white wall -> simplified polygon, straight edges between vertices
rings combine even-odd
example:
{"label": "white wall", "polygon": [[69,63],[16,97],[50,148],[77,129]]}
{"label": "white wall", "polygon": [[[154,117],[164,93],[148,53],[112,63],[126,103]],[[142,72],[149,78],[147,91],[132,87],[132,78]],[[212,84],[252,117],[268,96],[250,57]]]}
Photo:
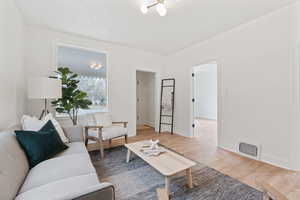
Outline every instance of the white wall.
{"label": "white wall", "polygon": [[141,124],[150,126],[155,127],[155,74],[150,72],[147,72],[137,71],[137,81],[139,82],[139,86],[137,86],[139,91],[137,92],[138,94],[137,96],[139,100],[138,106],[139,106],[138,112],[139,118],[139,123]]}
{"label": "white wall", "polygon": [[217,64],[215,63],[207,63],[209,64],[205,64],[197,66],[193,68],[195,76],[194,77],[194,100],[195,98],[194,107],[194,117],[197,118],[202,118],[214,120],[217,120]]}
{"label": "white wall", "polygon": [[[175,132],[185,135],[191,135],[191,67],[197,65],[216,60],[220,68],[221,101],[219,105],[220,109],[218,116],[222,119],[218,127],[221,131],[218,137],[219,146],[235,152],[238,141],[262,144],[262,160],[293,169],[300,169],[299,98],[299,70],[297,64],[299,64],[299,54],[300,28],[299,5],[292,5],[260,18],[203,42],[183,50],[167,57],[165,62],[164,77],[169,78],[176,78]],[[160,56],[114,44],[44,29],[32,26],[26,26],[24,31],[22,20],[13,2],[8,0],[2,0],[0,4],[0,45],[0,62],[0,128],[9,126],[17,122],[19,117],[23,112],[24,94],[26,89],[23,77],[24,72],[22,67],[24,51],[26,72],[27,77],[34,76],[47,76],[55,69],[54,54],[54,45],[57,41],[104,51],[108,53],[109,87],[109,106],[115,120],[124,120],[129,121],[129,130],[131,135],[135,135],[136,119],[136,68],[159,72],[164,59]],[[42,101],[29,101],[26,109],[29,114],[38,115],[42,108]],[[25,41],[25,50],[22,52],[23,40]]]}
{"label": "white wall", "polygon": [[221,34],[204,42],[200,43],[169,56],[166,62],[166,66],[163,76],[176,78],[175,131],[184,135],[191,135],[191,69],[194,66],[212,61],[217,61],[219,69],[221,92],[219,107],[219,132],[218,136],[219,146],[236,152],[238,141],[262,144],[261,160],[292,169],[299,169],[300,150],[299,146],[299,113],[298,82],[299,78],[298,67],[294,61],[296,41],[294,33],[297,26],[295,16],[300,11],[299,6],[295,4],[277,11]]}
{"label": "white wall", "polygon": [[[113,117],[113,120],[118,121],[129,121],[129,135],[135,135],[136,131],[136,70],[142,68],[151,71],[160,71],[162,60],[161,62],[162,57],[157,55],[119,45],[65,33],[58,32],[33,26],[26,26],[25,31],[26,43],[25,48],[25,64],[28,77],[33,76],[47,76],[55,70],[55,57],[54,48],[56,43],[59,42],[83,47],[93,49],[107,53],[108,79],[108,105]],[[34,100],[29,102],[27,110],[29,114],[38,115],[41,111],[43,102]]]}
{"label": "white wall", "polygon": [[23,112],[24,104],[24,90],[23,51],[23,22],[19,12],[14,3],[14,1],[8,0],[1,0],[0,3],[0,72],[0,129],[9,127],[18,123],[20,116]]}

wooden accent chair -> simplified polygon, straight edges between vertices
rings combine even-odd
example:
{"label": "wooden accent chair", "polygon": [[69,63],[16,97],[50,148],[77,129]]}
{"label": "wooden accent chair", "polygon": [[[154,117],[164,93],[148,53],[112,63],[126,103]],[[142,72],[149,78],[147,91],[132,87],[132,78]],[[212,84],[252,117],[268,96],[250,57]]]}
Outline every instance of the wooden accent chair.
{"label": "wooden accent chair", "polygon": [[127,128],[128,122],[112,122],[111,114],[107,113],[96,113],[85,117],[85,141],[86,146],[88,145],[89,141],[92,141],[97,143],[99,147],[100,153],[102,159],[104,156],[104,147],[103,143],[104,141],[108,141],[111,146],[111,144],[113,139],[118,138],[124,137],[125,141],[126,144],[127,142],[128,132]]}

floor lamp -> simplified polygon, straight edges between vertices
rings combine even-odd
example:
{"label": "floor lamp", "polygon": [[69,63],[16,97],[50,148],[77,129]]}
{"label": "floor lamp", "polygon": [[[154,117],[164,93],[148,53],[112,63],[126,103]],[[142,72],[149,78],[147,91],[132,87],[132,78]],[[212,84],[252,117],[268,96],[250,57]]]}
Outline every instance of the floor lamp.
{"label": "floor lamp", "polygon": [[33,78],[29,79],[28,84],[28,98],[31,99],[43,99],[44,101],[44,108],[41,114],[39,119],[41,119],[49,113],[48,106],[48,100],[51,99],[57,99],[62,97],[62,87],[61,80],[57,79],[50,78],[44,77],[40,77],[38,78]]}

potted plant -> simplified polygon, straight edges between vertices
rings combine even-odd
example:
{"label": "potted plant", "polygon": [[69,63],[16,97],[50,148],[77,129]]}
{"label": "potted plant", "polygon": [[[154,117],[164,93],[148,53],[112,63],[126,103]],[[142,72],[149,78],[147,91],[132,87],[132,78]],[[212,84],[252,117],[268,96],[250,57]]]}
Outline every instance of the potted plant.
{"label": "potted plant", "polygon": [[79,81],[77,78],[78,76],[77,74],[72,72],[69,68],[65,67],[60,67],[56,72],[55,70],[56,75],[51,77],[52,78],[56,78],[61,80],[62,82],[62,98],[60,98],[52,102],[52,104],[55,108],[56,112],[68,114],[68,115],[72,122],[74,126],[76,126],[78,122],[78,111],[81,109],[89,109],[89,106],[93,104],[92,103],[91,101],[87,99],[87,94],[84,92],[78,89],[78,85]]}

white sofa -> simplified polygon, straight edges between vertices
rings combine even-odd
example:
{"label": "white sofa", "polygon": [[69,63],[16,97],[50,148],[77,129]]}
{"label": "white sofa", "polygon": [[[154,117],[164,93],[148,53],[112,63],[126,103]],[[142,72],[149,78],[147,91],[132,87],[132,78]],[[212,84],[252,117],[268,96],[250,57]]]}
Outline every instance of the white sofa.
{"label": "white sofa", "polygon": [[87,200],[115,200],[114,187],[109,183],[100,183],[95,169],[93,166],[88,153],[83,142],[82,127],[72,127],[64,129],[66,134],[72,143],[68,144],[69,148],[52,159],[46,160],[29,170],[28,161],[23,151],[17,141],[13,130],[9,130],[0,132],[0,199],[5,200],[15,199],[18,200],[66,200],[70,199]]}

